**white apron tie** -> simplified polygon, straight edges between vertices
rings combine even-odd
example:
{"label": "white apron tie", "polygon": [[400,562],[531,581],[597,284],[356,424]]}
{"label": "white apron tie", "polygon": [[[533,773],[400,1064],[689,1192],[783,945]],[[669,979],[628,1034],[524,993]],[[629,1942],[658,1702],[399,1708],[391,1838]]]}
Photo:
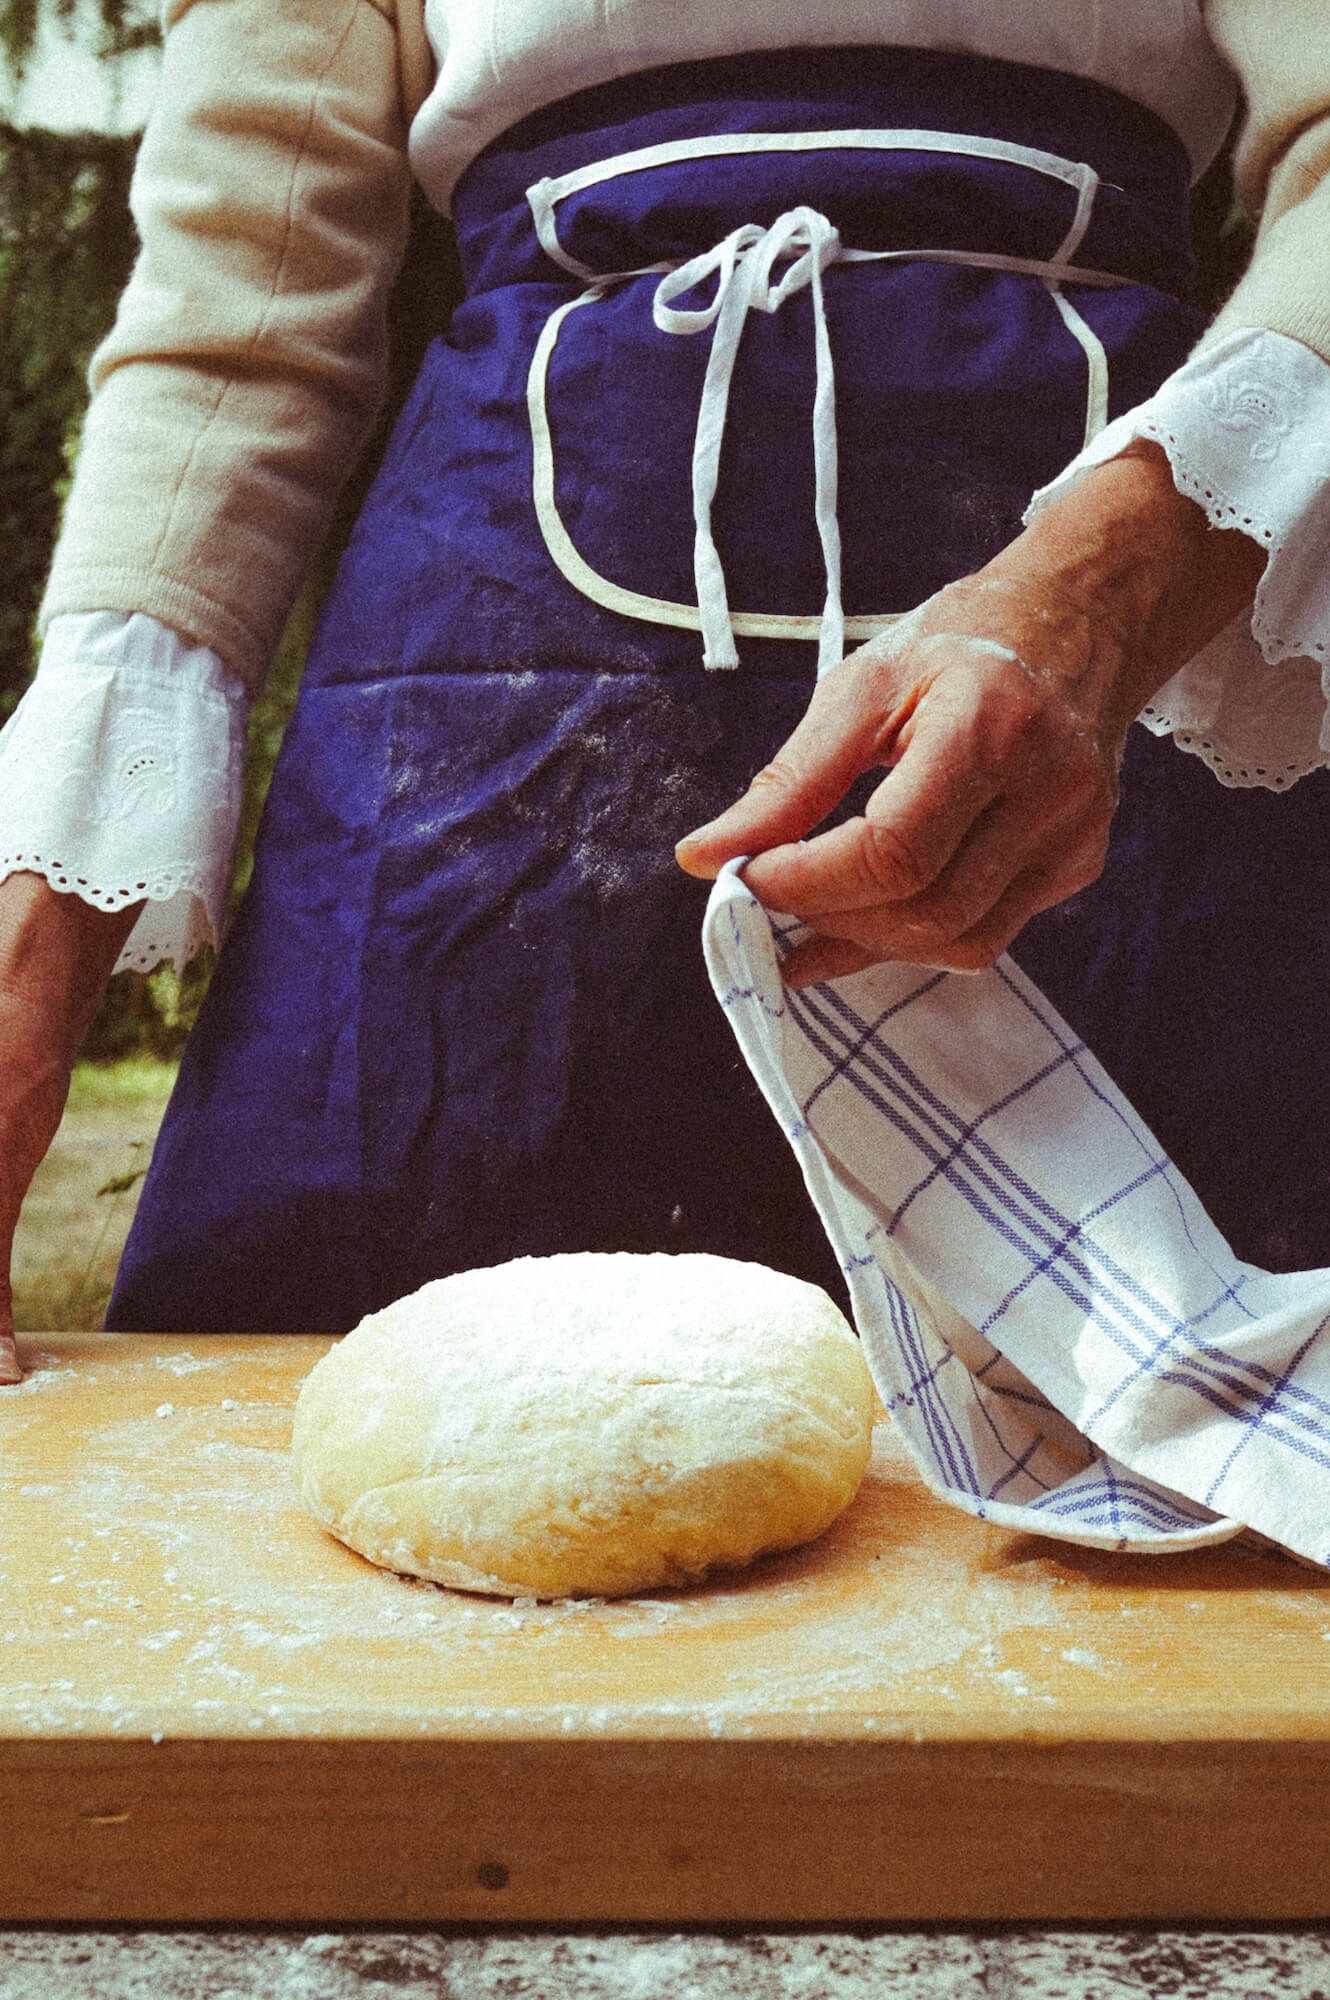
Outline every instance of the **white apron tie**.
{"label": "white apron tie", "polygon": [[[837,499],[837,447],[832,363],[821,276],[829,264],[935,262],[1040,280],[1087,361],[1086,442],[1107,422],[1108,366],[1100,338],[1064,293],[1065,284],[1109,289],[1130,282],[1120,275],[1071,263],[1089,227],[1098,180],[1092,166],[1006,141],[934,130],[894,129],[716,134],[660,142],[541,179],[526,190],[537,238],[550,262],[587,283],[587,291],[556,306],[537,339],[528,373],[527,398],[533,446],[532,496],[541,535],[552,562],[577,592],[617,615],[702,633],[707,668],[737,666],[736,636],[804,642],[818,637],[818,674],[840,661],[847,639],[873,639],[899,621],[901,610],[842,612]],[[869,250],[844,246],[828,217],[805,204],[787,211],[768,228],[749,222],[677,269],[661,262],[608,271],[595,270],[559,238],[558,210],[566,199],[610,180],[683,162],[766,154],[815,154],[828,151],[940,154],[997,161],[1061,182],[1077,197],[1068,229],[1050,257],[922,246]],[[692,464],[697,605],[637,591],[599,572],[578,549],[559,512],[546,379],[560,331],[571,313],[601,304],[615,285],[647,276],[658,277],[652,308],[656,329],[675,335],[713,329],[697,424]],[[773,312],[804,285],[811,289],[816,348],[813,420],[816,518],[828,584],[821,619],[747,606],[732,614],[710,523],[732,375],[747,311]],[[706,308],[676,309],[672,301],[715,274],[717,291]],[[772,283],[773,266],[789,259],[779,283]]]}
{"label": "white apron tie", "polygon": [[[748,311],[775,312],[785,300],[806,286],[811,290],[815,335],[816,367],[813,419],[816,518],[826,574],[826,592],[819,633],[818,675],[839,661],[844,655],[844,617],[841,599],[834,377],[822,284],[822,271],[842,254],[839,234],[825,215],[802,205],[783,214],[765,231],[755,224],[741,225],[721,242],[663,277],[653,297],[653,322],[664,332],[685,335],[714,327],[700,403],[692,462],[696,587],[707,668],[735,668],[738,664],[724,575],[710,526],[734,364]],[[717,279],[715,295],[704,309],[678,309],[671,301],[714,274]],[[772,281],[773,266],[781,258],[793,259],[777,284]]]}

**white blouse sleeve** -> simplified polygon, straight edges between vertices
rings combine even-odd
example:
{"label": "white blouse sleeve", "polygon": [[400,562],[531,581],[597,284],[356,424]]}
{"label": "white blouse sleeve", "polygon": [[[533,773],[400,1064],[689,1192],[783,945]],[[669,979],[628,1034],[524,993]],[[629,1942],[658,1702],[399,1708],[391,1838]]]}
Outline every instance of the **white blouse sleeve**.
{"label": "white blouse sleeve", "polygon": [[1140,437],[1158,442],[1168,456],[1176,486],[1203,506],[1213,527],[1241,530],[1268,548],[1269,556],[1250,619],[1237,619],[1165,684],[1138,718],[1157,734],[1171,734],[1182,748],[1200,756],[1226,785],[1283,788],[1330,757],[1330,365],[1298,340],[1266,330],[1238,329],[1190,359],[1149,400],[1110,423],[1031,504],[1028,517],[1069,490],[1078,478]]}
{"label": "white blouse sleeve", "polygon": [[66,613],[51,622],[35,679],[0,735],[0,880],[18,870],[40,874],[54,887],[110,911],[147,899],[115,968],[147,971],[169,958],[181,969],[204,942],[220,939],[243,791],[248,699],[243,685],[214,654],[143,613]]}

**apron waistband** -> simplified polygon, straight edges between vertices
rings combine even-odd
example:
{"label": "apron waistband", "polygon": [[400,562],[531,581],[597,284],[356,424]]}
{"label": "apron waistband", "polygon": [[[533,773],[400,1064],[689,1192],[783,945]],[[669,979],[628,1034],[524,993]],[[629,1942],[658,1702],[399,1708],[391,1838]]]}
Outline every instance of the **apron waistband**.
{"label": "apron waistband", "polygon": [[[891,47],[780,49],[668,66],[590,88],[529,116],[482,150],[456,183],[453,207],[468,296],[501,284],[557,281],[562,274],[637,268],[657,260],[686,261],[747,220],[765,224],[802,202],[826,212],[850,244],[878,250],[931,241],[955,248],[1048,254],[1065,227],[1062,179],[1069,162],[1098,178],[1094,217],[1080,261],[1182,295],[1190,279],[1189,160],[1181,141],[1155,113],[1097,81],[960,52]],[[572,265],[532,237],[528,190],[543,183],[564,189],[560,235]],[[973,155],[959,162],[949,135],[963,135]],[[999,243],[997,234],[1014,225],[1022,240]],[[689,168],[685,155],[706,156],[701,172]]]}

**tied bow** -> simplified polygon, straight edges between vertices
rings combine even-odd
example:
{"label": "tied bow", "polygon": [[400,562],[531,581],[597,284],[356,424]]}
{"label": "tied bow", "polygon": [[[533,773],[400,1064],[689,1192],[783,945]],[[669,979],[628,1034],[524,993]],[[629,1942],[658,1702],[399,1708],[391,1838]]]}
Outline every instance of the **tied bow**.
{"label": "tied bow", "polygon": [[[720,451],[735,360],[748,311],[775,312],[793,294],[807,286],[811,292],[815,335],[816,371],[813,416],[815,515],[824,559],[826,590],[819,637],[818,674],[837,663],[844,653],[844,619],[840,587],[840,540],[836,509],[837,465],[833,370],[822,284],[822,271],[842,254],[839,234],[825,215],[804,205],[784,213],[767,229],[748,223],[662,279],[653,297],[653,319],[659,330],[683,336],[714,327],[699,409],[692,463],[696,585],[707,669],[738,666],[724,575],[711,530],[711,509],[717,485]],[[671,301],[714,274],[717,281],[714,297],[704,309],[679,309]],[[781,259],[791,259],[778,281],[773,281],[773,267]]]}

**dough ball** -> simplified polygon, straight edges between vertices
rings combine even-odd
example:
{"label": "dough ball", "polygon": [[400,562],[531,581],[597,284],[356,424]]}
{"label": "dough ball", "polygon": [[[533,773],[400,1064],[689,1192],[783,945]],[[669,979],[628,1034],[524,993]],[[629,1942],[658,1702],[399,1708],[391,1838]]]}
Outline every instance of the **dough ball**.
{"label": "dough ball", "polygon": [[542,1597],[618,1595],[683,1583],[817,1537],[852,1498],[868,1461],[875,1393],[856,1337],[822,1290],[759,1265],[712,1256],[618,1253],[527,1258],[442,1279],[364,1320],[316,1365],[299,1393],[292,1446],[308,1507],[332,1533],[375,1563],[473,1592]]}

